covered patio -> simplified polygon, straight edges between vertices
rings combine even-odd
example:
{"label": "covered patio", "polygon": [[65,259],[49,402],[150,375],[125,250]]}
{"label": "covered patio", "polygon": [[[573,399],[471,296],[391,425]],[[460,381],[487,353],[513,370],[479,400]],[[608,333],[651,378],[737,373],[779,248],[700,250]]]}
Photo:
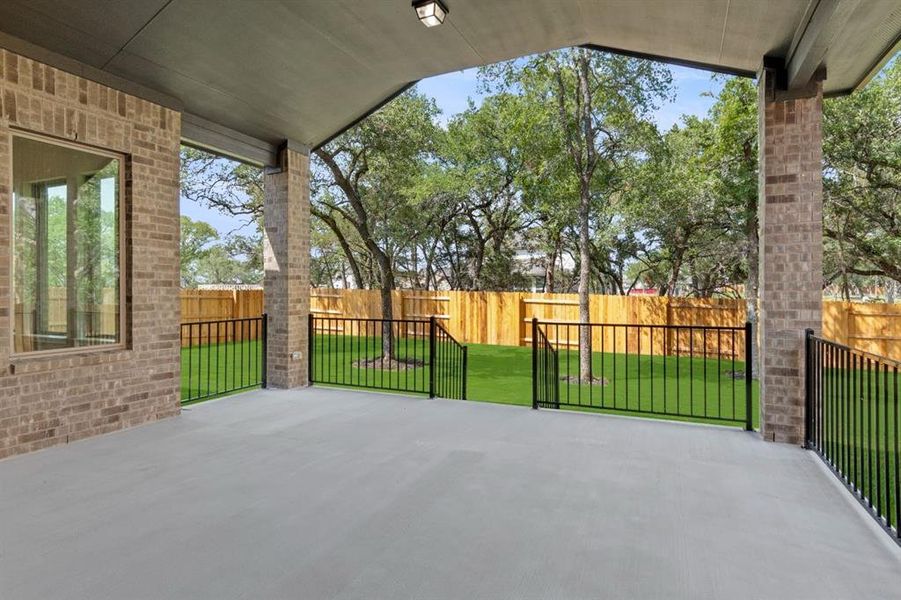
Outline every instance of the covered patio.
{"label": "covered patio", "polygon": [[[423,28],[409,0],[224,2],[206,0],[8,0],[0,4],[0,205],[8,218],[1,219],[0,302],[0,497],[0,595],[4,598],[761,598],[887,598],[898,594],[899,550],[812,453],[798,447],[805,441],[805,329],[820,330],[822,302],[822,98],[858,90],[895,54],[901,39],[901,7],[896,0],[700,0],[692,2],[575,0],[454,0],[442,27]],[[570,46],[584,46],[759,79],[760,432],[724,428],[316,388],[310,390],[310,153],[424,77]],[[264,167],[266,352],[261,361],[271,388],[181,408],[179,278],[179,149],[183,143]],[[93,190],[97,213],[110,212],[110,294],[91,293],[113,316],[110,335],[94,332],[90,301],[66,300],[71,322],[57,332],[44,322],[46,260],[25,261],[20,246],[45,249],[51,191],[72,216],[86,186]],[[57,154],[44,173],[20,165]],[[86,157],[104,162],[87,175],[77,165]],[[59,238],[79,242],[76,228],[67,226]],[[77,285],[74,260],[64,276]]]}
{"label": "covered patio", "polygon": [[0,570],[4,598],[290,598],[888,598],[896,594],[901,553],[810,452],[784,444],[762,444],[754,434],[723,428],[348,391],[321,389],[252,392],[184,409],[180,418],[7,460],[0,471],[0,524],[4,547]]}
{"label": "covered patio", "polygon": [[[760,433],[764,440],[800,444],[804,440],[804,329],[820,330],[822,306],[822,98],[850,93],[866,84],[895,53],[901,38],[901,8],[894,0],[701,0],[690,2],[595,0],[456,0],[442,4],[449,12],[440,27],[423,27],[410,0],[227,2],[176,0],[6,0],[0,6],[0,200],[5,206],[20,198],[19,215],[36,214],[33,240],[25,223],[0,225],[0,238],[43,249],[50,239],[42,224],[50,192],[74,199],[79,183],[72,166],[76,156],[106,157],[107,203],[115,208],[118,223],[106,245],[118,243],[118,265],[110,270],[107,292],[92,283],[93,297],[112,316],[102,335],[95,331],[92,308],[67,299],[72,323],[50,327],[44,250],[28,265],[25,252],[13,252],[15,285],[0,286],[0,296],[10,309],[0,315],[3,402],[0,406],[0,458],[175,416],[179,413],[179,147],[183,143],[264,167],[264,213],[265,311],[268,316],[266,379],[271,387],[296,388],[309,384],[310,154],[422,78],[565,47],[580,46],[759,79],[759,299]],[[33,138],[47,157],[53,148],[67,148],[42,183],[17,164],[29,161],[21,140]],[[75,269],[64,274],[75,289]],[[112,188],[114,171],[121,181]]]}

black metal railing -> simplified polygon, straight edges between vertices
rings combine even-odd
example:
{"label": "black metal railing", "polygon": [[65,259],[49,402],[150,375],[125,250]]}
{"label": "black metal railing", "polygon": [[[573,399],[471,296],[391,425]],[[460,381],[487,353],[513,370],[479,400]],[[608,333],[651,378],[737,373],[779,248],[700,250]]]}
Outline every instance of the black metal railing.
{"label": "black metal railing", "polygon": [[807,330],[805,343],[806,375],[806,446],[816,452],[883,528],[901,543],[901,440],[901,413],[899,409],[899,362],[851,348],[814,335],[812,330]]}
{"label": "black metal railing", "polygon": [[254,387],[266,387],[267,314],[257,317],[185,323],[181,324],[181,400],[182,404],[203,400]]}
{"label": "black metal railing", "polygon": [[461,344],[433,317],[428,320],[351,318],[311,315],[309,319],[309,380],[314,383],[424,394],[434,397],[466,399],[467,365],[468,355],[467,348]]}
{"label": "black metal railing", "polygon": [[430,343],[432,347],[431,353],[430,374],[431,380],[430,397],[436,397],[458,399],[466,399],[467,395],[466,389],[468,364],[468,348],[461,344],[437,321],[435,317],[430,317],[430,324],[431,328]]}
{"label": "black metal railing", "polygon": [[740,327],[612,324],[557,322],[541,322],[536,319],[532,323],[533,365],[533,407],[538,408],[565,408],[630,413],[740,425],[749,430],[753,429],[754,402],[756,387],[750,372],[752,362],[751,324]]}
{"label": "black metal railing", "polygon": [[559,384],[559,359],[557,351],[547,338],[543,330],[539,325],[536,318],[532,322],[532,384],[533,408],[546,407],[560,409]]}

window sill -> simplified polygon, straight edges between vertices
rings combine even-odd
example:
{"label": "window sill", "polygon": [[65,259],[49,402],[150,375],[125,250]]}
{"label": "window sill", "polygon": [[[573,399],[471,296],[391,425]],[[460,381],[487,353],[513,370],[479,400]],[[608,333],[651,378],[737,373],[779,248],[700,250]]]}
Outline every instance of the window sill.
{"label": "window sill", "polygon": [[9,364],[13,366],[21,364],[53,362],[62,359],[74,359],[90,357],[102,358],[111,355],[122,355],[112,360],[126,360],[131,358],[132,350],[123,344],[112,344],[100,346],[88,347],[66,348],[36,351],[24,353],[14,353],[9,356]]}

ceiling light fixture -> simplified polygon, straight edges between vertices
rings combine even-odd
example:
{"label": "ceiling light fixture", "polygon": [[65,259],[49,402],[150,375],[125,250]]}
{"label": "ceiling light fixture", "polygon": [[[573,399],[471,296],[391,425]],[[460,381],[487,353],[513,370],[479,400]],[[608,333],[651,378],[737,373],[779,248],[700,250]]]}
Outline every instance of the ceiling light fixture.
{"label": "ceiling light fixture", "polygon": [[441,0],[414,0],[412,4],[420,21],[427,27],[431,28],[441,25],[444,21],[449,11]]}

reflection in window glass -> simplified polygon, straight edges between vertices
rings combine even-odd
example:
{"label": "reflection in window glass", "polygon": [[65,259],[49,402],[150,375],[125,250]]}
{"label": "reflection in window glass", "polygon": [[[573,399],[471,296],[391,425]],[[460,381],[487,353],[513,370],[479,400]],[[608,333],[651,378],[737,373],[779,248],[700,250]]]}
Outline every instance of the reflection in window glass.
{"label": "reflection in window glass", "polygon": [[14,350],[19,353],[119,343],[120,338],[119,159],[23,137],[13,137],[13,244]]}

